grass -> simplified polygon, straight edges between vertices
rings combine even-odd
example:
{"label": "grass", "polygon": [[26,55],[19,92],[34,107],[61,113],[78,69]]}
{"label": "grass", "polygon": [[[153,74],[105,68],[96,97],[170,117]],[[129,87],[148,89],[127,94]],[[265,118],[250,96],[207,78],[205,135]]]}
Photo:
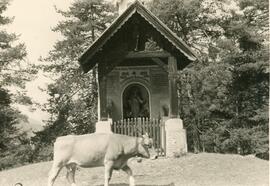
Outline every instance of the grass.
{"label": "grass", "polygon": [[[236,155],[205,153],[201,153],[199,154],[189,154],[183,157],[170,159],[162,158],[155,160],[145,160],[141,163],[132,160],[130,164],[133,170],[137,186],[269,186],[269,163],[270,162],[253,157],[244,157]],[[24,186],[46,186],[47,180],[47,175],[52,162],[46,162],[42,163],[34,164],[0,172],[0,186],[12,186],[19,181]],[[76,173],[77,186],[99,186],[103,185],[103,167],[99,167],[97,168],[86,169],[80,168]],[[128,186],[128,177],[121,171],[114,171],[110,186]],[[58,177],[54,186],[66,186],[68,183],[65,178],[66,170],[63,169]]]}

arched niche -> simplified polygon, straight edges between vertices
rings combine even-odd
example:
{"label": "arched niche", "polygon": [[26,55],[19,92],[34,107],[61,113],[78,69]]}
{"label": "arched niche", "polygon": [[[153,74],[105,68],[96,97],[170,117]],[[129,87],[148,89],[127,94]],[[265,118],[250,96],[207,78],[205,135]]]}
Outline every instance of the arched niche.
{"label": "arched niche", "polygon": [[149,118],[150,116],[150,98],[149,91],[144,85],[137,83],[131,83],[125,87],[123,92],[122,95],[122,109],[123,119],[130,118],[146,117]]}

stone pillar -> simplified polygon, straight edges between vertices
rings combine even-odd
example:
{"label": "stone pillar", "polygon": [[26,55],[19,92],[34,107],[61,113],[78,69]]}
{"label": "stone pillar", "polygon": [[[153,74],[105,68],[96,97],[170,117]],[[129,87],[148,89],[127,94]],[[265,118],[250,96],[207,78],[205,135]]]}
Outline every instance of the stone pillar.
{"label": "stone pillar", "polygon": [[98,121],[96,124],[96,129],[95,133],[112,133],[111,127],[112,121],[112,119],[108,119],[107,121]]}
{"label": "stone pillar", "polygon": [[177,118],[170,118],[172,119],[168,119],[165,123],[166,141],[166,156],[168,157],[172,157],[181,155],[183,153],[187,153],[187,146],[186,131],[183,127],[183,123],[181,119]]}

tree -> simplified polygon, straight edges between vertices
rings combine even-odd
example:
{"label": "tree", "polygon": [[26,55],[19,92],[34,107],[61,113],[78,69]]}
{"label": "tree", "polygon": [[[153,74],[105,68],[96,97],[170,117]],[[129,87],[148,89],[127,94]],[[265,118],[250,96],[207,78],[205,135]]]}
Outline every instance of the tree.
{"label": "tree", "polygon": [[[229,124],[232,131],[238,133],[237,145],[243,154],[268,152],[268,110],[269,88],[269,74],[268,65],[269,57],[268,28],[268,1],[261,1],[262,4],[267,6],[266,8],[260,4],[249,1],[239,1],[240,7],[244,14],[234,18],[228,26],[225,33],[227,36],[228,40],[237,44],[237,49],[229,54],[224,51],[223,58],[224,62],[229,63],[232,67],[232,82],[229,88],[228,100],[232,103],[231,107],[234,112]],[[262,145],[259,148],[258,145],[254,145],[254,140]],[[244,129],[246,130],[245,138],[242,137],[244,132],[240,131]],[[262,134],[261,139],[256,137],[258,133]]]}
{"label": "tree", "polygon": [[229,70],[229,65],[216,60],[219,51],[216,46],[218,39],[222,37],[224,29],[219,25],[226,22],[233,16],[224,9],[225,5],[223,1],[202,1],[194,0],[190,1],[182,0],[170,0],[169,2],[154,0],[150,7],[165,23],[169,23],[168,25],[179,37],[184,39],[197,53],[199,57],[199,61],[195,62],[185,69],[179,74],[179,101],[180,115],[187,127],[189,147],[194,149],[195,152],[200,151],[201,143],[200,136],[207,131],[216,125],[216,121],[212,121],[211,115],[213,108],[222,110],[222,105],[226,99],[226,87],[230,81],[231,72]]}
{"label": "tree", "polygon": [[[22,63],[26,55],[25,45],[21,43],[17,43],[18,36],[3,29],[3,26],[12,22],[10,18],[3,16],[3,13],[7,8],[9,1],[5,0],[0,2],[0,23],[1,27],[0,32],[0,137],[1,135],[0,144],[0,170],[21,163],[25,161],[22,154],[28,150],[30,146],[26,143],[30,142],[26,139],[26,134],[22,132],[18,129],[18,124],[23,121],[28,120],[20,112],[12,107],[11,104],[15,102],[20,96],[16,96],[12,94],[8,91],[7,87],[12,85],[23,88],[26,81],[30,79],[31,77],[23,66]],[[26,149],[19,148],[21,144]]]}
{"label": "tree", "polygon": [[[264,0],[258,2],[237,0],[233,1],[202,1],[194,0],[190,1],[182,0],[175,0],[165,1],[155,0],[149,3],[149,5],[153,12],[192,47],[198,54],[200,60],[190,65],[179,74],[179,88],[180,116],[184,119],[188,133],[188,139],[189,147],[197,151],[202,150],[220,152],[236,152],[241,148],[239,152],[243,154],[263,152],[268,152],[268,132],[268,116],[267,112],[268,108],[268,92],[269,80],[268,82],[269,70],[267,69],[268,55],[268,2]],[[262,134],[262,138],[258,138],[258,133]]]}
{"label": "tree", "polygon": [[[87,74],[82,73],[78,63],[78,59],[82,54],[97,37],[104,31],[115,16],[115,13],[112,5],[105,1],[92,0],[90,1],[75,1],[67,11],[57,10],[65,19],[57,24],[53,31],[61,33],[63,39],[57,42],[52,50],[50,51],[48,56],[42,59],[43,63],[42,67],[44,71],[53,75],[55,82],[48,86],[48,93],[50,96],[49,103],[43,108],[51,114],[51,118],[48,120],[44,130],[37,133],[35,138],[33,139],[39,146],[42,141],[48,145],[52,144],[57,136],[74,133],[75,134],[81,134],[94,132],[94,125],[97,119],[97,93],[96,70],[95,68]],[[46,140],[42,140],[44,136],[48,136]]]}

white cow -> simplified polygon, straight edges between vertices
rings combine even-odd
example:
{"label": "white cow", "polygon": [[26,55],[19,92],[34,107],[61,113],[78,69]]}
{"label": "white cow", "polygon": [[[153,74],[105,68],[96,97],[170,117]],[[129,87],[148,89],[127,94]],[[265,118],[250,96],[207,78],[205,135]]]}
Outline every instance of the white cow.
{"label": "white cow", "polygon": [[108,186],[112,175],[113,169],[118,170],[120,169],[126,172],[129,176],[130,186],[135,186],[135,181],[132,174],[132,170],[130,168],[127,164],[128,159],[138,156],[140,157],[149,158],[150,156],[148,148],[151,148],[153,142],[151,138],[149,138],[147,134],[140,137],[132,137],[123,135],[115,134],[110,134],[92,133],[94,134],[80,135],[71,135],[67,136],[59,137],[54,144],[54,159],[52,167],[50,173],[49,172],[48,186],[52,186],[57,176],[62,168],[65,167],[67,168],[67,178],[71,186],[75,186],[75,176],[76,166],[85,167],[94,167],[105,166],[105,186]]}

